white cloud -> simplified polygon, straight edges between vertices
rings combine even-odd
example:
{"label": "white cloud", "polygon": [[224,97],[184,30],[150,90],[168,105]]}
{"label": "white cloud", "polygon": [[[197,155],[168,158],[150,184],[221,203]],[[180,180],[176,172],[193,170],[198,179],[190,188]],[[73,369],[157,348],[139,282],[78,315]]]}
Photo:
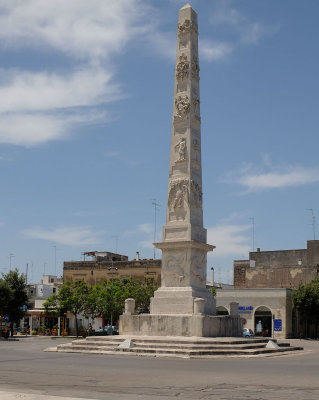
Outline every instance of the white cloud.
{"label": "white cloud", "polygon": [[1,113],[10,112],[43,111],[73,107],[94,106],[109,101],[113,101],[119,98],[120,94],[120,89],[118,85],[111,83],[112,75],[101,68],[88,68],[73,72],[69,72],[62,75],[44,72],[37,72],[33,73],[16,70],[8,71],[0,71],[3,80],[6,84],[0,85],[0,107]]}
{"label": "white cloud", "polygon": [[261,168],[258,168],[251,165],[247,165],[235,172],[231,172],[223,181],[227,183],[235,183],[245,187],[246,192],[254,192],[268,189],[272,189],[288,187],[294,187],[319,182],[319,168],[308,168],[298,165],[273,167],[269,164],[269,160],[267,160],[268,165]]}
{"label": "white cloud", "polygon": [[205,59],[207,61],[217,61],[221,60],[225,58],[232,53],[233,49],[234,48],[230,45],[224,42],[213,42],[206,40],[201,40],[199,46],[199,50],[201,58]]}
{"label": "white cloud", "polygon": [[35,112],[29,113],[20,113],[0,114],[0,143],[3,143],[30,147],[42,144],[52,140],[61,139],[67,136],[77,124],[94,123],[107,120],[106,113],[86,110],[82,110],[82,112],[58,113],[39,113]]}
{"label": "white cloud", "polygon": [[47,52],[55,51],[73,59],[72,71],[66,64],[63,72],[51,73],[46,71],[0,70],[0,143],[31,147],[68,136],[78,124],[100,122],[106,122],[110,117],[106,114],[98,111],[100,106],[123,97],[123,93],[119,84],[114,83],[114,55],[122,53],[129,42],[149,32],[151,24],[146,15],[151,15],[151,7],[140,0],[91,0],[88,4],[87,0],[45,0],[13,0],[9,2],[0,0],[0,49],[19,52],[31,49],[44,59]]}
{"label": "white cloud", "polygon": [[227,1],[216,3],[211,19],[212,24],[216,26],[226,26],[229,33],[233,33],[234,37],[234,45],[247,44],[245,45],[257,44],[262,38],[276,34],[281,27],[277,24],[266,24],[260,21],[253,21],[246,15],[240,12],[231,6],[231,2]]}
{"label": "white cloud", "polygon": [[96,245],[102,243],[103,241],[101,236],[105,233],[101,231],[95,231],[88,227],[70,227],[64,226],[51,230],[47,230],[40,227],[34,227],[29,229],[25,229],[20,232],[24,236],[31,239],[36,239],[45,240],[57,243],[68,246]]}
{"label": "white cloud", "polygon": [[215,226],[207,229],[207,235],[208,237],[207,242],[213,244],[216,248],[213,253],[214,256],[222,257],[227,256],[241,257],[247,254],[250,250],[248,230],[252,229],[250,225],[244,225],[228,224],[223,222]]}
{"label": "white cloud", "polygon": [[9,0],[0,0],[1,11],[0,16],[0,38],[3,46],[16,48],[27,47],[39,48],[47,50],[48,46],[75,58],[84,60],[93,59],[107,58],[113,54],[121,52],[129,41],[136,36],[143,33],[147,28],[145,27],[146,15],[150,7],[139,0],[89,0],[45,0]]}
{"label": "white cloud", "polygon": [[2,86],[0,83],[0,143],[19,145],[30,147],[65,137],[71,132],[75,124],[103,122],[108,121],[107,113],[98,111],[98,106],[119,99],[122,93],[119,86],[111,83],[111,74],[99,68],[82,69],[62,75],[44,72],[33,73],[15,70],[2,72]]}

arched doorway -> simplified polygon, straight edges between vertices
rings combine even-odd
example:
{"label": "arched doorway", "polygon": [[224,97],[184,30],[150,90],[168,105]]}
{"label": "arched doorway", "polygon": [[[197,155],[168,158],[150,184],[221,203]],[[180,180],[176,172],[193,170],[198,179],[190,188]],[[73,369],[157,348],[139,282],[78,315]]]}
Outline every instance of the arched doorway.
{"label": "arched doorway", "polygon": [[216,309],[216,315],[229,315],[229,313],[227,309],[223,306],[217,306]]}
{"label": "arched doorway", "polygon": [[272,313],[270,309],[268,307],[264,306],[260,306],[255,310],[254,319],[255,332],[255,336],[258,336],[271,337],[272,333]]}

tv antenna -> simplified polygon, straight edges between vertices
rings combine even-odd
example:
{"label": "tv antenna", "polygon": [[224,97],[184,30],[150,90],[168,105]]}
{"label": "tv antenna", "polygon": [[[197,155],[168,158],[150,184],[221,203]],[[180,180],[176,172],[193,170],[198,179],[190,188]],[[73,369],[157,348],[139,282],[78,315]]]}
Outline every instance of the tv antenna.
{"label": "tv antenna", "polygon": [[[161,207],[160,206],[159,202],[158,204],[156,198],[154,198],[150,200],[152,200],[152,204],[154,207],[154,243],[156,242],[157,224],[157,208]],[[154,259],[156,259],[156,248],[154,244]]]}
{"label": "tv antenna", "polygon": [[315,217],[314,212],[312,208],[308,208],[310,209],[306,209],[306,210],[311,212],[312,216],[312,223],[309,225],[312,225],[313,229],[313,240],[315,240],[315,235],[316,237],[315,232],[316,232],[315,223]]}
{"label": "tv antenna", "polygon": [[250,219],[252,222],[252,249],[254,253],[255,245],[255,221],[254,217],[251,217]]}

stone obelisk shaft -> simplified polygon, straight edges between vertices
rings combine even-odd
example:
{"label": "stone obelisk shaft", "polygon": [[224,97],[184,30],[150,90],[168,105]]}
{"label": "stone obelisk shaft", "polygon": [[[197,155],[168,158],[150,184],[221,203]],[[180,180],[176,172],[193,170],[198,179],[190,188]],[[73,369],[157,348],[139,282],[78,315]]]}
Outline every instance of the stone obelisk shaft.
{"label": "stone obelisk shaft", "polygon": [[196,240],[206,244],[206,232],[203,228],[202,191],[201,148],[200,113],[199,75],[198,54],[198,37],[197,16],[194,10],[188,4],[180,10],[178,24],[174,95],[169,177],[168,198],[167,204],[166,225],[163,230],[163,241],[176,240]]}
{"label": "stone obelisk shaft", "polygon": [[206,260],[207,252],[213,250],[214,246],[206,245],[206,231],[203,226],[201,148],[199,74],[198,55],[198,34],[197,13],[187,4],[179,10],[178,24],[173,113],[170,156],[168,198],[167,203],[166,224],[163,228],[162,242],[154,244],[162,251],[162,286],[155,294],[151,304],[151,314],[194,314],[194,300],[199,297],[205,304],[205,313],[209,314],[214,313],[212,297],[206,288]]}

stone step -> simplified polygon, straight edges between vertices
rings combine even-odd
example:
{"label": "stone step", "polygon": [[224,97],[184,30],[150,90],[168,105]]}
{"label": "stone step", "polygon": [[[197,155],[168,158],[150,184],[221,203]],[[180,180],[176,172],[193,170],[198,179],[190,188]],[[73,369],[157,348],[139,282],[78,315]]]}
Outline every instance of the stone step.
{"label": "stone step", "polygon": [[[74,341],[68,344],[62,344],[57,347],[57,351],[62,352],[84,353],[97,354],[120,354],[146,356],[194,358],[198,357],[231,356],[251,356],[277,354],[294,351],[303,349],[299,347],[290,347],[289,343],[280,343],[278,348],[266,348],[269,339],[222,338],[181,338],[171,337],[167,338],[153,337],[134,337],[130,338],[125,336],[109,337],[97,337],[91,336],[88,338]],[[127,339],[131,339],[134,345],[132,348],[119,348],[119,344]],[[275,342],[277,340],[270,339]]]}
{"label": "stone step", "polygon": [[[190,350],[196,350],[219,349],[225,349],[225,350],[229,349],[230,345],[203,345],[199,344],[197,345],[193,344],[159,343],[151,343],[153,342],[147,343],[143,342],[133,341],[135,348],[137,347],[144,348],[142,347],[155,348],[162,348],[177,349],[184,348]],[[79,347],[87,347],[89,348],[94,347],[98,348],[100,347],[107,348],[114,348],[118,347],[119,343],[93,342],[95,341],[85,342],[72,342],[72,346]],[[255,348],[265,348],[265,343],[250,343],[248,344],[236,344],[231,347],[232,348],[248,349]]]}
{"label": "stone step", "polygon": [[302,350],[300,347],[286,347],[278,349],[254,348],[256,349],[206,349],[198,350],[180,349],[158,348],[136,347],[131,349],[107,348],[91,346],[74,346],[71,345],[58,348],[60,352],[65,352],[101,354],[114,354],[149,355],[155,355],[162,356],[166,355],[184,357],[209,356],[245,356],[262,354],[281,353]]}

